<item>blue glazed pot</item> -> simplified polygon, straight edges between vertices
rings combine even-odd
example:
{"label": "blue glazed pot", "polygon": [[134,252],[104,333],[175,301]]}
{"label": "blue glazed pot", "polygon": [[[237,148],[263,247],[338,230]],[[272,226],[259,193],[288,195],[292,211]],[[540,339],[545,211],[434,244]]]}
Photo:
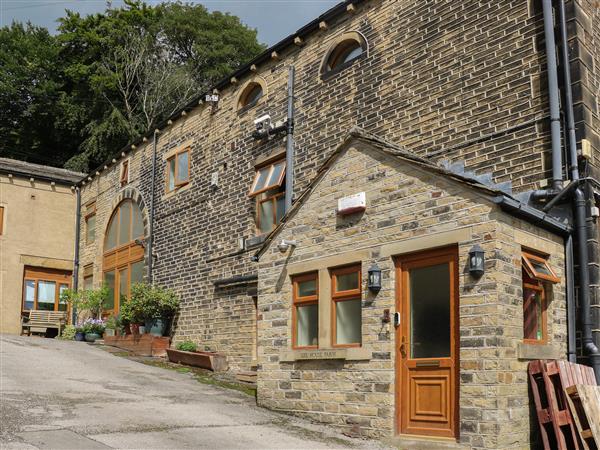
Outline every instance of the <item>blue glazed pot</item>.
{"label": "blue glazed pot", "polygon": [[77,332],[75,335],[75,341],[85,341],[85,333],[81,332]]}
{"label": "blue glazed pot", "polygon": [[166,332],[167,327],[168,323],[168,319],[160,318],[154,318],[152,319],[146,319],[145,326],[146,332],[156,336],[163,336]]}
{"label": "blue glazed pot", "polygon": [[99,334],[93,333],[86,333],[85,336],[85,340],[92,343],[94,342],[101,337]]}

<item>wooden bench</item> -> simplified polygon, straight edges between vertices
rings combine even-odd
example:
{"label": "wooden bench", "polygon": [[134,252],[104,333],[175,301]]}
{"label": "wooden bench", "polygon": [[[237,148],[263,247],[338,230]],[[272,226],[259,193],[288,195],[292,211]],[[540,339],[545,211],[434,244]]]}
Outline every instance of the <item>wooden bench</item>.
{"label": "wooden bench", "polygon": [[59,337],[66,322],[66,312],[62,311],[57,312],[55,311],[29,311],[29,317],[23,317],[21,325],[22,326],[21,335],[26,334],[30,336],[32,332],[37,333],[45,333],[48,328],[54,328],[58,330],[58,335]]}

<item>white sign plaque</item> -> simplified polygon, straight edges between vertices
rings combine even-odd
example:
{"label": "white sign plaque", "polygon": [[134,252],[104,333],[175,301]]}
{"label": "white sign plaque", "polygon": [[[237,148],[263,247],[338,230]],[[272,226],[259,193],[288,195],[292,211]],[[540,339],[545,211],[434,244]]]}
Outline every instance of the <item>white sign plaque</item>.
{"label": "white sign plaque", "polygon": [[365,192],[361,192],[356,194],[338,199],[337,215],[345,215],[352,214],[358,212],[364,211],[366,208],[366,196]]}

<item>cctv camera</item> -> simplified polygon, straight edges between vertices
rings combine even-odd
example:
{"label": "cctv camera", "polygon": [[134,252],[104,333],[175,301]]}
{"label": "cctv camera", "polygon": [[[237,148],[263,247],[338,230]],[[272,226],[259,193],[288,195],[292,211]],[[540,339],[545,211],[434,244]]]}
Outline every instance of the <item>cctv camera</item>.
{"label": "cctv camera", "polygon": [[254,122],[257,131],[266,131],[271,129],[272,128],[271,119],[270,115],[267,114],[260,117],[254,120]]}
{"label": "cctv camera", "polygon": [[277,247],[281,253],[285,253],[289,248],[291,246],[296,247],[297,245],[297,241],[293,240],[286,240],[284,239],[279,243]]}

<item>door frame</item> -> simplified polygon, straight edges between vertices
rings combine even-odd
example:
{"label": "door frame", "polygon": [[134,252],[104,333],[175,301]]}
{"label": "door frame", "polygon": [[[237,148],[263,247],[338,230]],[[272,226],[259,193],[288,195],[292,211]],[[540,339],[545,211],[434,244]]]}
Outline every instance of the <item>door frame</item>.
{"label": "door frame", "polygon": [[433,434],[429,435],[420,435],[418,437],[459,440],[459,425],[460,357],[460,350],[459,279],[459,259],[458,244],[452,245],[393,256],[395,271],[395,311],[400,313],[400,325],[394,328],[395,336],[394,343],[395,363],[394,367],[395,377],[395,398],[394,427],[396,435],[402,435],[401,429],[403,384],[402,375],[402,356],[400,350],[403,326],[408,318],[408,304],[405,311],[403,303],[403,291],[404,287],[402,281],[403,265],[421,261],[425,261],[451,257],[454,264],[454,277],[451,273],[451,289],[454,299],[454,306],[451,311],[454,321],[454,328],[451,328],[451,340],[453,347],[450,351],[453,355],[454,369],[454,401],[452,406],[453,412],[451,423],[453,437],[444,437]]}

